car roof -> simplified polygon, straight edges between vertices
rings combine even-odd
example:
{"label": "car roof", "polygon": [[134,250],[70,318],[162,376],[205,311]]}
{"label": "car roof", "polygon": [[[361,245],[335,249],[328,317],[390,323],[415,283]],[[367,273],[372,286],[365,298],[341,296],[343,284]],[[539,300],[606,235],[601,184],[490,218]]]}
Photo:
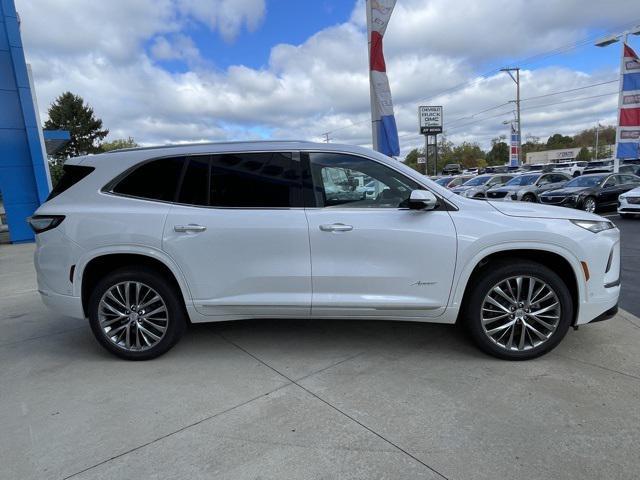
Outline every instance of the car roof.
{"label": "car roof", "polygon": [[176,156],[203,154],[251,152],[292,151],[300,150],[349,153],[378,158],[386,163],[396,161],[391,158],[366,148],[358,146],[334,143],[323,143],[293,140],[261,140],[259,141],[218,142],[180,144],[142,147],[121,149],[99,154],[70,158],[65,162],[69,164],[99,165],[102,161],[117,162],[121,159],[123,163],[136,163],[147,159]]}

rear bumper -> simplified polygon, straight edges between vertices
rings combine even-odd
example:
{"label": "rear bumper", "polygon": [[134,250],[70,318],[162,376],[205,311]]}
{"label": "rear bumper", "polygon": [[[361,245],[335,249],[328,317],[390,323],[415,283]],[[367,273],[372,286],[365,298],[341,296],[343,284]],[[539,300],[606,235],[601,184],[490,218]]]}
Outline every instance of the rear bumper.
{"label": "rear bumper", "polygon": [[43,302],[48,308],[62,315],[77,318],[84,319],[85,317],[82,306],[82,302],[80,297],[59,294],[52,291],[39,289],[40,294]]}

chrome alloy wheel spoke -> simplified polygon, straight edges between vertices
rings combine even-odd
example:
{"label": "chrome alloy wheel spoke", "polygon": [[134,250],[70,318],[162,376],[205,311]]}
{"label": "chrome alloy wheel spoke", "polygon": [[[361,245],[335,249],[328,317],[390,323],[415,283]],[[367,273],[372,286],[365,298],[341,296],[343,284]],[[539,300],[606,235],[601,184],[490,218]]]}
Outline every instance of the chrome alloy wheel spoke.
{"label": "chrome alloy wheel spoke", "polygon": [[488,338],[495,344],[504,349],[512,351],[525,351],[537,347],[545,342],[553,335],[559,324],[561,316],[561,308],[558,296],[551,286],[539,279],[528,275],[520,275],[505,279],[494,285],[485,297],[481,309],[481,325]]}
{"label": "chrome alloy wheel spoke", "polygon": [[169,324],[169,318],[167,306],[161,296],[151,287],[141,282],[133,281],[126,281],[114,285],[106,291],[99,302],[98,313],[100,327],[110,342],[127,351],[141,351],[151,348],[163,339]]}

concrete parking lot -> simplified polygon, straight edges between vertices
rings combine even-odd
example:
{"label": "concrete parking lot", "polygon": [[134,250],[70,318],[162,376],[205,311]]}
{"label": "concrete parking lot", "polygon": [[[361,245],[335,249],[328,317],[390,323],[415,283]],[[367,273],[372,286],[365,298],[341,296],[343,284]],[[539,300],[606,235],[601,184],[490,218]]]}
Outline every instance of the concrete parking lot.
{"label": "concrete parking lot", "polygon": [[[534,361],[519,363],[499,361],[481,354],[456,327],[401,322],[277,320],[240,322],[194,326],[170,353],[152,362],[132,363],[116,359],[98,346],[85,322],[48,313],[37,296],[32,260],[33,245],[0,245],[0,478],[5,479],[188,479],[380,478],[475,479],[522,478],[549,479],[634,479],[640,477],[640,319],[623,311],[615,319],[570,331],[562,344],[550,354]],[[623,240],[624,281],[638,289],[637,248]],[[624,305],[634,308],[637,298]]]}

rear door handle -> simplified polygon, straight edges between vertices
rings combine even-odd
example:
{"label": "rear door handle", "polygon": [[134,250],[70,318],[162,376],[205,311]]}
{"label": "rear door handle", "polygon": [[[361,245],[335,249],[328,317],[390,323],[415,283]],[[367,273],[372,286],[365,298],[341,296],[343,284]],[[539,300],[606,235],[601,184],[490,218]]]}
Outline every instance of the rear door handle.
{"label": "rear door handle", "polygon": [[194,224],[190,224],[186,225],[175,225],[174,227],[174,231],[182,233],[187,232],[202,232],[206,230],[206,226]]}
{"label": "rear door handle", "polygon": [[323,224],[319,226],[320,230],[324,232],[345,232],[353,230],[353,226],[351,225],[347,225],[340,223],[336,223],[334,224]]}

